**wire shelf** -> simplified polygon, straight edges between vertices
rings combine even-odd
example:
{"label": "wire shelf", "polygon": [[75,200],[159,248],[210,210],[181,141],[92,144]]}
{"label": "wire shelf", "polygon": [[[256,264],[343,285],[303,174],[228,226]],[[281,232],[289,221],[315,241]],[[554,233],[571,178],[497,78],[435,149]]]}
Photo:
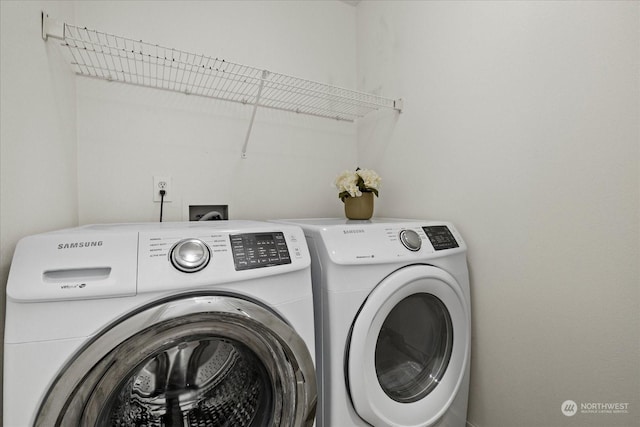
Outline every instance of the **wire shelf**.
{"label": "wire shelf", "polygon": [[78,75],[179,92],[257,106],[346,121],[353,121],[374,111],[386,109],[402,110],[400,101],[281,74],[204,55],[192,53],[64,23],[60,36],[47,33],[43,22],[43,37],[50,36],[63,39],[62,45],[68,49],[74,70]]}

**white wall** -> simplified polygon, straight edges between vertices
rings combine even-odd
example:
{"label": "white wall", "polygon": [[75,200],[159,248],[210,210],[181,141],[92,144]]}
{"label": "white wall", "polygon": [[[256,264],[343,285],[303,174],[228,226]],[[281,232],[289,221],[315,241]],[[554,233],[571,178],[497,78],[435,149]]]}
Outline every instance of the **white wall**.
{"label": "white wall", "polygon": [[[124,221],[156,221],[159,213],[159,203],[153,203],[152,176],[172,176],[173,202],[165,204],[164,220],[182,220],[187,204],[229,204],[230,218],[264,218],[340,215],[342,207],[331,184],[335,176],[345,168],[354,168],[356,156],[356,128],[354,124],[262,109],[258,110],[249,143],[247,160],[240,157],[252,110],[250,106],[82,78],[78,82],[78,131],[79,211],[81,223]],[[216,1],[212,2],[115,2],[79,2],[76,6],[76,19],[81,25],[170,47],[208,55],[261,68],[345,87],[356,87],[355,8],[337,1],[309,2]]]}
{"label": "white wall", "polygon": [[[640,408],[639,228],[640,210],[639,144],[640,2],[395,2],[373,1],[358,4],[358,63],[360,88],[405,98],[405,111],[396,122],[362,122],[358,129],[360,164],[379,170],[385,182],[377,207],[382,215],[448,219],[458,225],[469,246],[473,319],[472,369],[469,421],[477,427],[602,426],[629,426],[637,424]],[[559,407],[568,398],[579,403],[629,403],[629,415],[563,415]]]}
{"label": "white wall", "polygon": [[0,318],[0,330],[4,331],[4,291],[15,244],[23,236],[49,230],[78,225],[77,200],[75,78],[68,71],[68,66],[59,60],[52,43],[45,43],[41,37],[41,12],[43,8],[63,19],[73,19],[72,3],[42,1],[16,2],[3,0],[0,4],[0,50],[1,54],[0,69],[0,245],[0,304],[2,311]]}
{"label": "white wall", "polygon": [[[251,112],[250,107],[178,94],[75,77],[57,40],[43,41],[40,35],[40,10],[46,10],[53,19],[222,58],[293,75],[347,87],[356,86],[355,9],[341,2],[141,2],[17,2],[1,1],[2,30],[1,210],[0,222],[1,244],[0,286],[4,289],[14,248],[18,238],[43,231],[88,223],[128,221],[157,221],[160,206],[152,201],[152,175],[173,176],[173,201],[165,206],[165,220],[182,220],[185,203],[229,203],[231,218],[262,218],[340,215],[342,207],[332,187],[333,178],[344,169],[355,167],[356,151],[355,124],[259,109],[248,149],[248,160],[239,159]],[[4,307],[4,291],[0,301]]]}

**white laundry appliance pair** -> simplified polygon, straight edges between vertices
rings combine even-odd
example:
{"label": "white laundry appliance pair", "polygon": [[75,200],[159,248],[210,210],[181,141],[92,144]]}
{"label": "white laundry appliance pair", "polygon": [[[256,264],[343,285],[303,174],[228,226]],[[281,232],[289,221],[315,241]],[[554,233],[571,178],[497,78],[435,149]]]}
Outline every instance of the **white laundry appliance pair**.
{"label": "white laundry appliance pair", "polygon": [[310,280],[310,258],[301,229],[297,226],[247,221],[133,224],[82,227],[26,237],[17,244],[8,280],[4,364],[4,427],[45,426],[312,426],[315,417],[316,389],[312,287]]}
{"label": "white laundry appliance pair", "polygon": [[453,225],[446,222],[388,219],[353,221],[342,219],[281,220],[303,228],[311,255],[315,308],[317,373],[319,388],[317,425],[323,427],[382,426],[405,427],[465,427],[469,386],[470,348],[470,295],[465,243]]}

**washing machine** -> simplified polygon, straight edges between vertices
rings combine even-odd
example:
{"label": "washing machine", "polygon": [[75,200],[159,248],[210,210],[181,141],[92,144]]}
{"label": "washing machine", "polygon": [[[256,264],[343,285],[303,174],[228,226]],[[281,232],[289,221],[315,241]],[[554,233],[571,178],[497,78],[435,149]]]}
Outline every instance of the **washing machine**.
{"label": "washing machine", "polygon": [[310,426],[314,423],[317,396],[314,357],[313,304],[310,271],[310,256],[300,227],[249,221],[94,225],[36,235],[22,239],[16,247],[7,286],[4,368],[4,427],[43,426]]}
{"label": "washing machine", "polygon": [[390,219],[376,219],[368,221],[354,221],[342,219],[302,219],[280,221],[301,226],[304,230],[312,259],[312,272],[316,310],[316,329],[317,372],[319,384],[318,425],[335,427],[358,426],[384,426],[405,427],[412,426],[465,427],[469,386],[470,348],[470,295],[465,243],[455,227],[449,222]]}

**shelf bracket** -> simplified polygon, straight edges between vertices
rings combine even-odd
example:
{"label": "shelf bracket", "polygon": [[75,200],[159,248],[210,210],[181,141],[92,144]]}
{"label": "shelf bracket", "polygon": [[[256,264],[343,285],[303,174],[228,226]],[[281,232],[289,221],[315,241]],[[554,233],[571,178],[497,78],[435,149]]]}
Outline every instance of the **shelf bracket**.
{"label": "shelf bracket", "polygon": [[61,22],[52,19],[42,10],[41,15],[42,38],[46,41],[50,37],[63,40],[65,37],[65,23]]}
{"label": "shelf bracket", "polygon": [[241,158],[246,159],[247,157],[246,152],[256,113],[260,100],[262,92],[264,86],[264,82],[267,77],[269,73],[267,70],[263,70],[255,100],[253,107],[252,113],[242,149]]}
{"label": "shelf bracket", "polygon": [[394,109],[398,111],[398,113],[402,113],[404,105],[403,99],[401,98],[394,100]]}

